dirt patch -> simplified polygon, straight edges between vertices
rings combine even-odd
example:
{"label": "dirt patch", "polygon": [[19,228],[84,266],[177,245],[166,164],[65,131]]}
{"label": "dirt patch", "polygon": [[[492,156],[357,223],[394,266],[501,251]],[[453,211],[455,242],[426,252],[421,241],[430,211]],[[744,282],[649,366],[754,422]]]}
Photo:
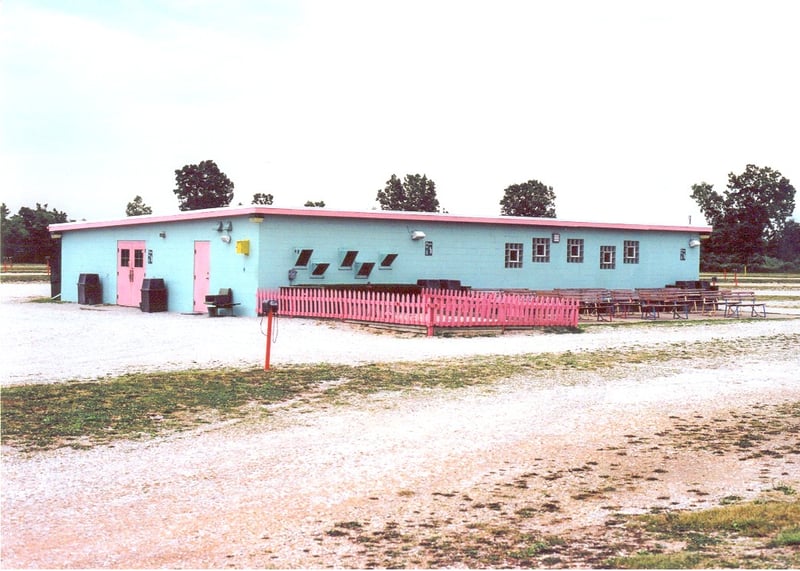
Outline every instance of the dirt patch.
{"label": "dirt patch", "polygon": [[124,442],[88,450],[59,450],[24,456],[5,450],[3,466],[3,565],[11,567],[257,567],[592,566],[609,557],[635,552],[656,541],[624,525],[630,514],[714,506],[732,496],[750,500],[778,485],[800,488],[798,472],[796,358],[787,346],[758,358],[732,363],[712,358],[695,360],[690,372],[680,358],[621,371],[561,373],[558,378],[524,377],[466,389],[380,393],[348,402],[282,410],[266,420],[258,418],[143,442]]}

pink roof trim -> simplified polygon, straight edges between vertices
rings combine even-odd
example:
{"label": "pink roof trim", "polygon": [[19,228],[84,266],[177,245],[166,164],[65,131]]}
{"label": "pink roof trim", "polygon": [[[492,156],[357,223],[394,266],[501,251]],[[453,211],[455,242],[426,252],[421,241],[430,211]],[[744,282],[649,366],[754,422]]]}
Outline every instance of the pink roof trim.
{"label": "pink roof trim", "polygon": [[708,226],[682,226],[571,221],[549,218],[529,218],[505,216],[489,217],[476,217],[434,213],[383,211],[340,211],[321,208],[298,208],[292,209],[262,206],[249,206],[251,207],[219,208],[183,212],[172,215],[149,215],[106,221],[61,223],[50,225],[50,232],[64,232],[78,230],[179,222],[185,221],[259,215],[266,217],[275,216],[379,220],[393,220],[409,222],[433,222],[504,225],[558,228],[581,228],[627,230],[678,232],[691,232],[701,234],[711,234],[712,228]]}

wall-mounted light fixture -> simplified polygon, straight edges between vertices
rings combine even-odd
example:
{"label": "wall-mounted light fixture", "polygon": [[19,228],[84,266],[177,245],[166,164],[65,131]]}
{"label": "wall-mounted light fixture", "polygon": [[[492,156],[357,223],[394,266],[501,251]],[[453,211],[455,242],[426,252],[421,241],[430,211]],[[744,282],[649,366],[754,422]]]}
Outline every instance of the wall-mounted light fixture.
{"label": "wall-mounted light fixture", "polygon": [[159,231],[159,237],[163,239],[167,238],[166,237],[166,233],[165,231],[161,231],[160,233]]}
{"label": "wall-mounted light fixture", "polygon": [[693,248],[699,247],[701,243],[700,240],[696,239],[692,239],[689,241],[689,245],[692,249]]}
{"label": "wall-mounted light fixture", "polygon": [[426,237],[426,234],[422,231],[417,230],[410,233],[410,235],[411,239],[415,241],[423,239]]}
{"label": "wall-mounted light fixture", "polygon": [[221,232],[223,229],[223,224],[221,221],[217,223],[216,224],[213,229],[219,232]]}
{"label": "wall-mounted light fixture", "polygon": [[221,237],[221,241],[224,243],[229,244],[231,241],[231,236],[229,235],[222,235]]}
{"label": "wall-mounted light fixture", "polygon": [[257,223],[262,223],[264,219],[264,216],[260,214],[252,214],[249,219],[250,222]]}
{"label": "wall-mounted light fixture", "polygon": [[223,225],[223,230],[228,232],[232,231],[232,222],[230,221],[226,221]]}

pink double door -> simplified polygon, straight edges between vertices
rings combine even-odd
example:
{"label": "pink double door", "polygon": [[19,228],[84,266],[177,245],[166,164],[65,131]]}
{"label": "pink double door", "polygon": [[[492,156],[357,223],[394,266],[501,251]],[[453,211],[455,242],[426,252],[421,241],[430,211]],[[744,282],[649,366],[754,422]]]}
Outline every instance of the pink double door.
{"label": "pink double door", "polygon": [[145,274],[145,241],[118,241],[117,254],[117,305],[139,307],[141,300],[141,289]]}

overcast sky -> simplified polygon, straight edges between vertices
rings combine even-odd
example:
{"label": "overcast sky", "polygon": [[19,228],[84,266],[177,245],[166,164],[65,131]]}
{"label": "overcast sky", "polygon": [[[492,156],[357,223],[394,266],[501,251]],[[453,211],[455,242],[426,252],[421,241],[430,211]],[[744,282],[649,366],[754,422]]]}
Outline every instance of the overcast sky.
{"label": "overcast sky", "polygon": [[298,207],[308,200],[324,200],[329,209],[377,209],[376,195],[391,175],[424,174],[435,181],[439,202],[453,215],[498,215],[505,187],[535,178],[554,188],[559,219],[667,224],[705,223],[690,195],[692,184],[705,181],[725,191],[728,172],[742,173],[748,163],[775,168],[800,188],[800,16],[800,3],[791,1],[597,1],[167,0],[0,0],[0,197],[12,211],[41,202],[66,212],[72,220],[124,218],[126,204],[139,194],[157,215],[177,212],[174,170],[211,158],[235,184],[234,204],[250,205],[254,192],[273,193],[275,206]]}

